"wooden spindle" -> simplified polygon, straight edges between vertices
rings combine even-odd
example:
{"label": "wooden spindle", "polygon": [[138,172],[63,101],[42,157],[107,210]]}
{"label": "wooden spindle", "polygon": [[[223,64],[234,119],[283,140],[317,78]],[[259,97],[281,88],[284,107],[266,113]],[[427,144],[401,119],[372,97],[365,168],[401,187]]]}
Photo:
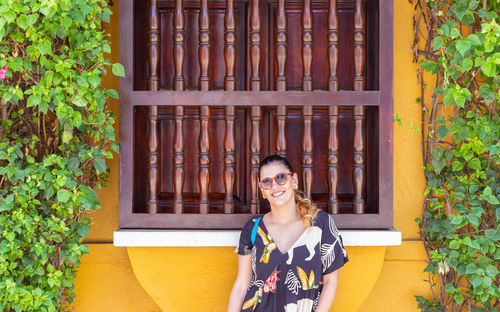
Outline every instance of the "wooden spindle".
{"label": "wooden spindle", "polygon": [[303,66],[302,89],[305,91],[309,91],[313,90],[312,68],[313,50],[313,23],[312,4],[312,0],[304,0],[302,19],[303,32],[302,33],[302,54]]}
{"label": "wooden spindle", "polygon": [[[255,215],[259,210],[258,183],[258,168],[260,160],[260,152],[261,148],[260,137],[260,121],[262,117],[261,106],[252,106],[250,114],[251,125],[250,148],[250,184],[251,188],[250,207],[250,212]],[[260,67],[261,47],[261,19],[260,0],[251,0],[250,19],[250,32],[249,36],[250,46],[250,61],[251,65],[250,88],[251,91],[260,91],[261,87]]]}
{"label": "wooden spindle", "polygon": [[262,19],[260,7],[260,0],[251,0],[250,25],[250,56],[251,66],[250,89],[252,91],[260,91],[261,87],[260,67],[261,49],[261,19]]}
{"label": "wooden spindle", "polygon": [[363,130],[364,110],[364,106],[360,105],[354,107],[354,129],[353,156],[353,180],[354,190],[353,209],[354,213],[361,214],[365,212],[365,205],[363,197],[364,181],[364,145]]}
{"label": "wooden spindle", "polygon": [[[313,47],[313,29],[312,0],[304,0],[302,19],[302,53],[303,67],[302,90],[307,91],[313,91],[313,83],[311,71],[312,69]],[[303,189],[304,193],[307,198],[311,198],[311,193],[313,177],[312,167],[313,161],[313,157],[312,152],[313,148],[312,127],[313,106],[304,106],[302,113],[304,124],[302,143],[302,150],[303,154],[302,161]]]}
{"label": "wooden spindle", "polygon": [[[339,110],[338,106],[331,106],[328,108],[329,122],[328,157],[328,180],[329,188],[328,213],[335,214],[339,213],[338,198],[337,200],[338,180],[338,123]],[[328,85],[329,91],[339,91],[339,83],[337,73],[339,55],[338,42],[339,35],[338,32],[338,7],[337,0],[329,0],[328,25],[328,48],[329,70],[329,76]]]}
{"label": "wooden spindle", "polygon": [[226,5],[226,9],[224,22],[225,28],[225,34],[224,38],[225,40],[224,57],[226,69],[226,72],[224,80],[224,87],[226,91],[232,91],[236,90],[235,66],[236,50],[236,26],[234,6],[234,0],[227,0]]}
{"label": "wooden spindle", "polygon": [[303,188],[304,193],[307,198],[311,198],[311,193],[313,177],[313,173],[312,169],[313,163],[313,146],[312,127],[313,107],[308,105],[309,106],[304,106],[302,112],[304,124],[302,143],[302,150],[303,154],[302,161]]}
{"label": "wooden spindle", "polygon": [[[353,110],[354,122],[353,155],[353,183],[354,189],[353,212],[357,214],[361,214],[365,212],[365,203],[363,198],[364,172],[364,145],[363,130],[364,110],[364,106],[355,106]],[[365,12],[362,0],[356,0],[354,15],[354,52],[355,74],[353,85],[354,91],[360,91],[365,89],[364,67],[365,65]]]}
{"label": "wooden spindle", "polygon": [[279,0],[278,3],[277,19],[276,24],[277,24],[276,33],[276,47],[277,69],[277,73],[275,83],[277,91],[287,91],[287,79],[285,73],[285,68],[287,56],[287,17],[285,4],[285,0]]}
{"label": "wooden spindle", "polygon": [[200,192],[199,208],[200,214],[205,214],[209,212],[209,204],[208,193],[210,181],[209,171],[210,163],[210,157],[209,155],[210,151],[209,128],[209,117],[210,111],[209,106],[200,106],[199,111],[200,128],[199,143],[199,172],[198,176]]}
{"label": "wooden spindle", "polygon": [[328,47],[329,69],[329,74],[328,85],[330,91],[339,91],[339,83],[337,74],[337,70],[339,55],[338,42],[339,38],[338,31],[338,7],[337,0],[330,0],[329,4],[328,21]]}
{"label": "wooden spindle", "polygon": [[210,55],[209,32],[209,21],[208,0],[201,0],[201,6],[199,16],[199,46],[198,53],[199,59],[200,73],[198,85],[199,90],[204,91],[208,91],[210,87],[210,82],[208,74],[209,61]]}
{"label": "wooden spindle", "polygon": [[[224,213],[234,213],[234,201],[233,197],[235,178],[235,131],[234,127],[235,115],[235,107],[231,105],[227,105],[224,112],[225,124],[224,149],[224,182],[225,188]],[[236,90],[236,81],[234,69],[235,68],[236,46],[236,27],[234,7],[234,0],[227,0],[226,5],[226,9],[224,22],[225,28],[225,42],[224,57],[226,68],[226,73],[224,81],[224,88],[227,92]]]}
{"label": "wooden spindle", "polygon": [[173,90],[184,90],[185,81],[183,74],[183,68],[185,52],[184,42],[185,34],[184,27],[185,29],[185,23],[183,7],[183,0],[176,0],[173,21],[173,40],[174,72],[174,77]]}
{"label": "wooden spindle", "polygon": [[[209,176],[210,157],[209,156],[210,145],[209,136],[209,106],[204,105],[199,108],[200,131],[199,140],[199,172],[198,176],[200,193],[199,208],[201,214],[207,214],[209,210],[208,190],[210,181]],[[199,47],[198,52],[200,71],[198,86],[200,91],[208,91],[210,87],[210,83],[208,73],[209,60],[210,56],[209,33],[209,21],[208,0],[201,0],[201,3],[199,17]]]}
{"label": "wooden spindle", "polygon": [[224,201],[224,213],[234,213],[234,202],[233,195],[234,191],[235,173],[235,165],[236,161],[235,156],[235,131],[234,127],[235,115],[235,107],[229,105],[225,107],[225,121],[226,129],[225,127],[224,148],[224,179],[225,191],[226,195]]}
{"label": "wooden spindle", "polygon": [[329,106],[328,110],[329,120],[329,127],[328,150],[328,178],[329,190],[328,209],[328,213],[335,214],[339,213],[338,201],[337,197],[338,181],[338,122],[339,110],[338,106]]}
{"label": "wooden spindle", "polygon": [[[175,106],[175,126],[173,142],[173,174],[174,194],[173,205],[175,213],[182,214],[184,209],[183,198],[183,191],[185,175],[184,168],[185,159],[184,152],[184,134],[183,130],[184,106]],[[183,68],[185,52],[184,41],[184,31],[185,23],[183,5],[183,0],[176,0],[175,5],[173,21],[173,46],[174,68],[174,76],[173,89],[176,91],[181,91],[185,89],[185,82],[183,74]]]}
{"label": "wooden spindle", "polygon": [[[285,0],[279,0],[278,3],[276,37],[276,49],[277,69],[277,73],[275,81],[276,91],[287,91],[287,79],[285,74],[285,70],[287,55],[287,22],[286,5]],[[276,154],[285,157],[287,156],[286,128],[287,108],[283,105],[277,106],[277,122],[278,128],[275,145],[276,147]]]}
{"label": "wooden spindle", "polygon": [[250,151],[250,183],[251,189],[250,208],[250,212],[253,214],[259,213],[259,202],[258,191],[259,193],[258,184],[258,170],[260,159],[261,142],[260,133],[260,121],[262,117],[261,106],[252,106],[250,115],[251,123]]}
{"label": "wooden spindle", "polygon": [[[158,106],[150,106],[148,109],[148,169],[147,199],[146,208],[148,213],[157,213],[159,208],[158,197],[159,173],[159,152],[158,147],[159,143],[158,134]],[[149,73],[147,81],[147,89],[153,91],[159,90],[159,77],[158,73],[159,65],[159,24],[157,0],[150,0],[148,10],[148,59]]]}
{"label": "wooden spindle", "polygon": [[173,144],[173,160],[174,168],[173,172],[174,190],[174,197],[173,204],[175,213],[182,214],[184,209],[183,200],[183,190],[185,174],[184,169],[185,158],[184,153],[184,138],[183,127],[184,111],[184,107],[179,105],[175,107],[175,126]]}
{"label": "wooden spindle", "polygon": [[277,132],[275,145],[276,147],[276,154],[285,157],[287,156],[287,149],[286,132],[287,106],[281,105],[277,107],[277,120],[278,130]]}
{"label": "wooden spindle", "polygon": [[365,11],[362,0],[356,0],[355,6],[354,17],[354,53],[355,73],[353,87],[355,91],[365,90],[365,76],[364,78],[365,64],[366,43],[365,34]]}

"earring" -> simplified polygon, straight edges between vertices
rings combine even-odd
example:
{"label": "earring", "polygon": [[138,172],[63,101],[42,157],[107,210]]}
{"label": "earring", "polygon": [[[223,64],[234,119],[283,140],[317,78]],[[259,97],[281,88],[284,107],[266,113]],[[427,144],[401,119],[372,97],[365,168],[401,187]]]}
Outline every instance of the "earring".
{"label": "earring", "polygon": [[295,184],[294,189],[298,189],[298,185],[296,185]]}
{"label": "earring", "polygon": [[263,199],[266,199],[267,196],[264,194],[262,194]]}

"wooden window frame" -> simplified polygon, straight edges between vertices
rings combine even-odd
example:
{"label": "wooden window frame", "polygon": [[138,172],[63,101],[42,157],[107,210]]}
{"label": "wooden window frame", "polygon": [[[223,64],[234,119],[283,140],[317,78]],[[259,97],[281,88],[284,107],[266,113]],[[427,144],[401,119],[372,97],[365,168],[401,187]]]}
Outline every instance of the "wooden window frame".
{"label": "wooden window frame", "polygon": [[[119,1],[119,22],[120,36],[119,40],[120,62],[125,67],[126,77],[120,79],[119,132],[120,148],[119,203],[119,227],[123,229],[130,228],[209,229],[239,229],[253,214],[219,214],[215,215],[193,214],[161,214],[133,213],[133,195],[134,171],[133,167],[134,133],[133,123],[134,117],[134,106],[171,105],[193,105],[193,99],[202,98],[204,105],[222,106],[237,101],[239,106],[244,106],[249,103],[255,103],[257,95],[262,106],[276,106],[276,103],[287,103],[287,105],[303,105],[303,91],[212,91],[208,94],[200,91],[134,91],[134,55],[133,18],[133,1]],[[344,229],[393,229],[393,0],[379,0],[379,91],[307,91],[308,103],[320,103],[320,105],[337,105],[347,106],[360,105],[379,106],[379,138],[378,142],[379,160],[379,212],[375,214],[337,214],[335,218],[337,225]]]}

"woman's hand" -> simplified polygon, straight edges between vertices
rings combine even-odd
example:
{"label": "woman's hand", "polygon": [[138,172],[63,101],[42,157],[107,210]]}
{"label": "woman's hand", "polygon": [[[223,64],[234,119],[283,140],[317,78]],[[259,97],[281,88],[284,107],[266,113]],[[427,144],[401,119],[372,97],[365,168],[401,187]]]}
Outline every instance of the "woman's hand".
{"label": "woman's hand", "polygon": [[249,285],[251,281],[252,275],[252,262],[251,255],[238,255],[238,268],[236,280],[233,286],[232,290],[230,294],[228,307],[227,312],[240,312]]}
{"label": "woman's hand", "polygon": [[339,274],[339,270],[335,271],[323,276],[323,288],[320,297],[316,312],[329,312],[332,305],[336,296],[337,291]]}

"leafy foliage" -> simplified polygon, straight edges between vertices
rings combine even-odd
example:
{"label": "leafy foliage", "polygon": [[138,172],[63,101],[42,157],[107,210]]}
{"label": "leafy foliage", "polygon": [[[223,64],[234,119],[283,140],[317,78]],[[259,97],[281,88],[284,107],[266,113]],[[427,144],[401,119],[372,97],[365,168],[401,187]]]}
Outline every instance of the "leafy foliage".
{"label": "leafy foliage", "polygon": [[[434,1],[415,0],[415,25],[414,58],[429,75],[418,72],[424,96],[426,81],[435,82],[430,104],[422,95],[421,101],[423,112],[425,176],[427,181],[423,216],[416,219],[429,259],[425,271],[429,273],[429,281],[433,295],[432,300],[417,296],[418,307],[424,311],[497,311],[500,307],[499,270],[500,256],[500,230],[498,226],[500,218],[500,157],[500,119],[497,106],[500,95],[500,26],[497,22],[500,4],[497,0],[483,1],[472,0]],[[439,296],[433,290],[439,285]],[[437,276],[440,282],[434,282]],[[425,43],[418,41],[424,39]]]}
{"label": "leafy foliage", "polygon": [[[107,108],[107,98],[119,96],[115,90],[104,90],[101,86],[102,79],[111,65],[104,55],[111,51],[101,23],[109,21],[111,13],[104,0],[2,0],[0,4],[0,94],[1,114],[0,147],[0,311],[65,311],[74,298],[73,283],[80,258],[89,251],[82,240],[89,232],[90,220],[81,216],[100,207],[94,187],[98,189],[107,179],[107,170],[105,159],[113,157],[112,151],[118,152],[113,125],[115,117]],[[124,76],[123,66],[113,63],[112,68],[116,75]]]}

